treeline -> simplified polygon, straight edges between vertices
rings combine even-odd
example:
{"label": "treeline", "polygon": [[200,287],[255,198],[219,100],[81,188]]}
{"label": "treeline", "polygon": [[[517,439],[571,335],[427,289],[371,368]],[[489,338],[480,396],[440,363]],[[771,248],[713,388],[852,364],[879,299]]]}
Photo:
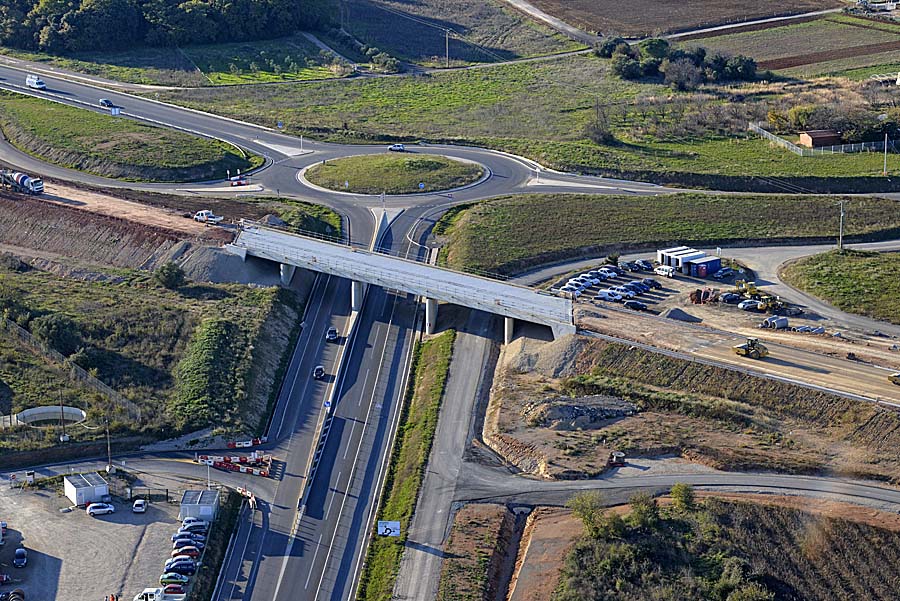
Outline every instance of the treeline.
{"label": "treeline", "polygon": [[53,53],[105,50],[118,50],[139,46],[172,46],[243,41],[272,38],[291,34],[299,29],[320,27],[329,21],[330,0],[5,0],[0,3],[0,45],[27,50],[38,50]]}

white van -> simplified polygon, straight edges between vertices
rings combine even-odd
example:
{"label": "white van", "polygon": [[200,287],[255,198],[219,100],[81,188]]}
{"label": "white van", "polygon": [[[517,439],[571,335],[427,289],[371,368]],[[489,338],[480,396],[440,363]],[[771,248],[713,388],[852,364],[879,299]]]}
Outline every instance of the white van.
{"label": "white van", "polygon": [[674,267],[662,265],[655,268],[654,273],[658,275],[671,278],[674,277],[675,271]]}
{"label": "white van", "polygon": [[29,74],[26,78],[26,86],[33,89],[44,90],[46,89],[46,85],[37,75]]}

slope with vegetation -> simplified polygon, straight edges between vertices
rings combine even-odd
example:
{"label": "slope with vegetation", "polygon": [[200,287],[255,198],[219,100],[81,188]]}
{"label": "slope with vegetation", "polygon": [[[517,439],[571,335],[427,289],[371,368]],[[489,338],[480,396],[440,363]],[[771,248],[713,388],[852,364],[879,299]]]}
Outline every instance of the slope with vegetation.
{"label": "slope with vegetation", "polygon": [[[838,233],[839,215],[834,197],[816,196],[771,196],[683,194],[654,197],[604,195],[545,194],[503,197],[454,209],[445,214],[435,227],[435,233],[449,237],[442,258],[453,268],[510,274],[544,263],[585,255],[599,255],[606,251],[678,242],[710,244],[752,240],[802,240],[831,239]],[[900,202],[890,199],[856,197],[846,200],[845,236],[884,238],[895,235],[900,224]],[[522,232],[542,231],[542,236],[521,236]]]}
{"label": "slope with vegetation", "polygon": [[649,599],[672,601],[714,600],[719,601],[828,601],[835,599],[889,600],[897,596],[894,574],[882,567],[900,556],[900,534],[860,523],[808,514],[797,509],[707,498],[701,502],[696,501],[689,486],[677,485],[672,489],[673,505],[662,508],[647,494],[633,495],[626,516],[606,511],[599,493],[580,493],[568,504],[582,520],[586,530],[566,558],[553,601],[643,601]]}
{"label": "slope with vegetation", "polygon": [[829,252],[801,259],[784,267],[781,274],[785,281],[795,287],[825,300],[842,310],[900,324],[900,281],[897,276],[900,266],[900,257],[895,253],[882,253],[845,250]]}
{"label": "slope with vegetation", "polygon": [[0,130],[11,143],[21,150],[48,162],[117,179],[151,181],[198,181],[224,178],[228,171],[247,170],[262,164],[262,157],[247,154],[231,145],[163,128],[153,127],[134,121],[7,92],[0,92]]}

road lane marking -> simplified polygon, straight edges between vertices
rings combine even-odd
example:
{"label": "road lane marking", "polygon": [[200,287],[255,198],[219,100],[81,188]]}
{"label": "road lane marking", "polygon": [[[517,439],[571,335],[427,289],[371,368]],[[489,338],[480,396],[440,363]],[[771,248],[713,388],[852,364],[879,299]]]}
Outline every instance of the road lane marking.
{"label": "road lane marking", "polygon": [[241,565],[242,565],[245,560],[247,547],[248,547],[252,532],[254,518],[255,512],[251,512],[249,516],[251,524],[246,538],[244,547],[240,556],[240,560],[238,563],[238,569],[236,572],[232,588],[228,598],[233,600],[234,596],[234,591],[236,587]]}
{"label": "road lane marking", "polygon": [[[328,508],[323,519],[327,521],[329,515],[335,498],[337,494],[337,489],[336,487],[332,494],[329,504]],[[339,472],[336,479],[336,485],[339,486],[340,482],[341,472]]]}
{"label": "road lane marking", "polygon": [[[355,419],[352,423],[350,433],[348,437],[348,441],[352,440],[353,432],[355,428],[356,421]],[[345,445],[345,451],[342,459],[346,460],[350,445],[348,444],[349,445]]]}
{"label": "road lane marking", "polygon": [[[365,389],[370,373],[370,369],[367,369],[362,388],[362,392],[361,392],[359,401],[358,406],[361,406],[361,404],[365,394]],[[376,338],[377,340],[377,335]]]}
{"label": "road lane marking", "polygon": [[[321,543],[323,535],[320,534],[316,547],[316,549],[311,564],[310,571],[306,580],[304,588],[305,590],[309,588],[308,587],[313,569],[314,569],[315,565],[316,558],[320,547],[321,547]],[[277,599],[277,590],[276,592],[275,599]]]}

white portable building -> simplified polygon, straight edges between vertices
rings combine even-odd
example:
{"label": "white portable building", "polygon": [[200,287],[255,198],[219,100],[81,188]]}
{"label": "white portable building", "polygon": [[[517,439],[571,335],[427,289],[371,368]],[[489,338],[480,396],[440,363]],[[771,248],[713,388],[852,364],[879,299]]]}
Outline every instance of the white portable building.
{"label": "white portable building", "polygon": [[109,488],[107,483],[102,476],[94,472],[89,473],[69,475],[64,477],[64,491],[65,495],[74,505],[82,506],[101,501],[109,495]]}

